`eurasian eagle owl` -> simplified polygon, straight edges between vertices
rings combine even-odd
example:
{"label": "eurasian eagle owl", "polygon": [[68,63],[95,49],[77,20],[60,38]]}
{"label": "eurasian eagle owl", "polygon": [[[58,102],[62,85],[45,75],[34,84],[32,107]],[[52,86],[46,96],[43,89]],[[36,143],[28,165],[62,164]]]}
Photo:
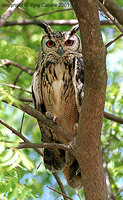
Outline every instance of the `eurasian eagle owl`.
{"label": "eurasian eagle owl", "polygon": [[[51,117],[52,115],[53,121],[57,119],[57,123],[74,135],[75,133],[74,128],[79,119],[79,113],[81,108],[82,102],[82,98],[84,94],[84,70],[82,57],[82,53],[81,42],[79,37],[76,33],[79,29],[78,25],[74,26],[70,31],[65,31],[61,32],[59,31],[55,32],[46,24],[42,23],[41,26],[45,31],[46,33],[43,37],[41,43],[41,47],[37,63],[36,70],[33,76],[32,92],[34,104],[36,109],[45,114]],[[81,188],[81,174],[77,160],[69,153],[61,149],[51,148],[44,148],[44,161],[45,167],[51,171],[57,171],[62,170],[66,178],[69,185],[73,188]],[[52,142],[61,143],[67,143],[62,139],[57,137],[53,131],[39,122],[41,133],[41,142],[54,143]]]}

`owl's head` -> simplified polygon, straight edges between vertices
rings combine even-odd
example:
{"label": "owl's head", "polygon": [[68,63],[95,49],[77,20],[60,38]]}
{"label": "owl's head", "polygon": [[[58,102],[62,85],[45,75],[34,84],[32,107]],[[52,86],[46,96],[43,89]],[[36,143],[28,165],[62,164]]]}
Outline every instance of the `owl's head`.
{"label": "owl's head", "polygon": [[68,52],[68,51],[72,53],[81,53],[81,44],[79,36],[75,33],[79,30],[79,25],[74,25],[70,31],[66,31],[60,32],[61,31],[54,32],[51,28],[51,27],[44,23],[41,23],[40,26],[45,30],[46,34],[47,35],[44,35],[41,42],[41,46],[43,50],[44,53],[47,54],[51,52],[57,54],[61,55],[60,56],[64,55],[64,53]]}

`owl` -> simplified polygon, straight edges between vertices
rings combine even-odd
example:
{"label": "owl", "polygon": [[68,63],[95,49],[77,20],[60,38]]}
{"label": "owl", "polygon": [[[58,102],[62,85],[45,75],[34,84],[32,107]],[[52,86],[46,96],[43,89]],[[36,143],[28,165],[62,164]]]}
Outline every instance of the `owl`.
{"label": "owl", "polygon": [[[35,108],[42,113],[51,118],[71,133],[71,135],[76,135],[75,127],[79,120],[79,115],[81,108],[82,104],[82,100],[84,93],[84,68],[82,56],[82,51],[81,42],[79,37],[76,33],[79,29],[78,25],[74,26],[70,31],[58,31],[56,32],[51,29],[51,27],[44,23],[39,24],[44,30],[46,34],[42,38],[41,44],[41,48],[38,56],[36,69],[33,76],[32,89],[32,94]],[[78,188],[82,187],[81,180],[81,173],[79,168],[79,164],[72,154],[64,150],[60,149],[52,148],[45,148],[43,152],[44,156],[43,156],[45,168],[53,172],[62,170],[67,181],[69,185],[73,188]],[[39,121],[39,125],[41,132],[41,141],[48,143],[62,143],[68,145],[64,139],[55,135],[55,132],[44,125]]]}

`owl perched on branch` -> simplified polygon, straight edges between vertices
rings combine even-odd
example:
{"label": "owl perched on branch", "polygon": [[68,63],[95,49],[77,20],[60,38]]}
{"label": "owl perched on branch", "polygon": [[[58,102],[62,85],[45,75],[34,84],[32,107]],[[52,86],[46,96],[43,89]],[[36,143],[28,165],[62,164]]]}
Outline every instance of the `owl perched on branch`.
{"label": "owl perched on branch", "polygon": [[[36,70],[33,76],[32,91],[33,98],[34,104],[36,109],[47,116],[52,116],[53,121],[57,119],[57,123],[74,135],[75,133],[74,128],[79,119],[79,113],[81,108],[82,102],[82,98],[84,94],[84,68],[83,64],[82,55],[81,42],[79,37],[76,33],[80,27],[78,25],[74,26],[70,31],[66,31],[60,32],[61,31],[54,32],[51,27],[45,24],[46,23],[41,23],[40,25],[46,33],[43,37],[41,43],[41,47],[37,63]],[[81,188],[81,173],[79,169],[79,165],[76,159],[69,153],[61,149],[51,148],[53,149],[48,148],[44,150],[44,160],[45,168],[51,171],[57,171],[62,170],[69,185],[73,188]],[[64,139],[58,138],[53,131],[39,122],[41,133],[41,141],[48,143],[65,143]]]}

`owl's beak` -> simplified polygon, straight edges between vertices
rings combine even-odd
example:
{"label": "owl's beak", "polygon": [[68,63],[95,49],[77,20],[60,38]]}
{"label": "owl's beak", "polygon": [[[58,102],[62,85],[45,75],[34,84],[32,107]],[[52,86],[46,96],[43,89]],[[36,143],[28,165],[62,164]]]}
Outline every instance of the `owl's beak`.
{"label": "owl's beak", "polygon": [[63,54],[63,49],[60,45],[58,48],[58,53],[61,57]]}

